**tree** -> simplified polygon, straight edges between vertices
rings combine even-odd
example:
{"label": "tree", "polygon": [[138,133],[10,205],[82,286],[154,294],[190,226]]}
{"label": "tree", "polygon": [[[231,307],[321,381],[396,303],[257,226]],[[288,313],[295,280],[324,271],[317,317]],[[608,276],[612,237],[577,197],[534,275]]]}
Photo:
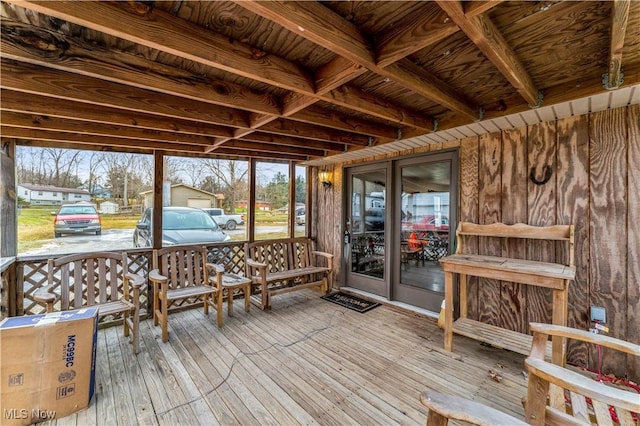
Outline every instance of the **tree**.
{"label": "tree", "polygon": [[128,206],[129,197],[136,198],[145,186],[142,170],[142,158],[139,154],[106,153],[104,155],[102,165],[106,174],[105,181],[107,185],[111,187],[112,192],[112,196],[122,198],[123,206]]}
{"label": "tree", "polygon": [[41,185],[50,185],[62,187],[73,188],[77,187],[81,185],[81,180],[78,176],[78,168],[82,161],[84,155],[83,151],[48,148],[19,147],[17,154],[17,177],[19,183],[29,183]]}
{"label": "tree", "polygon": [[211,174],[203,179],[200,189],[215,193],[222,193],[225,198],[225,204],[223,207],[233,213],[235,209],[236,202],[241,199],[248,199],[248,186],[247,182],[248,170],[248,165],[245,161],[210,159],[202,159],[203,168]]}
{"label": "tree", "polygon": [[295,183],[295,202],[306,203],[306,198],[307,192],[306,181],[305,177],[301,176],[296,176]]}
{"label": "tree", "polygon": [[265,190],[266,200],[270,202],[274,209],[280,208],[285,206],[288,204],[289,196],[289,184],[287,176],[280,172],[278,172],[266,186]]}

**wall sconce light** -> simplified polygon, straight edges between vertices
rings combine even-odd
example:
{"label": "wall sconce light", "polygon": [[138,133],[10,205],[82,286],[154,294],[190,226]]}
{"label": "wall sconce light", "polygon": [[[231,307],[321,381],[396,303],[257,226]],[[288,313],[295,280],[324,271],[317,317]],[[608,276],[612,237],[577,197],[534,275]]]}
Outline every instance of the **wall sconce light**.
{"label": "wall sconce light", "polygon": [[318,174],[318,178],[323,185],[325,189],[330,187],[331,185],[331,173],[328,171],[319,171]]}

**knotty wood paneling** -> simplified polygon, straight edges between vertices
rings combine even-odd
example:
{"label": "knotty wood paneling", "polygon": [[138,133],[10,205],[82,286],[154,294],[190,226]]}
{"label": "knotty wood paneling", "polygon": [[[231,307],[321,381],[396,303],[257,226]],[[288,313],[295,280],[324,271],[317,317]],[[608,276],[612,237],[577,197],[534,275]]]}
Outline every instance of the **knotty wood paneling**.
{"label": "knotty wood paneling", "polygon": [[[580,329],[589,329],[589,306],[596,305],[605,307],[612,336],[640,344],[640,333],[634,325],[640,323],[640,233],[636,225],[640,220],[640,106],[634,105],[591,115],[584,115],[458,141],[460,177],[458,215],[460,221],[479,223],[501,221],[506,223],[525,222],[532,225],[571,224],[575,225],[575,250],[576,280],[569,285],[568,325]],[[508,328],[528,332],[529,321],[551,322],[551,293],[534,287],[501,282],[500,288],[483,285],[481,291],[476,277],[469,277],[468,294],[468,316]],[[528,241],[525,248],[503,242],[496,253],[516,257],[524,250],[525,258],[563,263],[568,263],[566,244]],[[640,381],[640,362],[632,357],[612,357],[606,352],[602,371]],[[569,343],[567,361],[597,369],[597,353],[588,351],[586,346]],[[334,211],[319,211],[318,233],[334,233],[329,239],[334,250],[340,250],[342,235],[335,231],[324,217],[342,214]],[[403,152],[396,158],[455,147],[457,144],[433,144],[426,147],[416,147]],[[469,238],[465,240],[465,252],[481,253],[493,247],[488,243]],[[529,178],[530,169],[534,166],[537,179],[544,177],[544,165],[551,165],[553,173],[549,182],[543,185],[535,185]],[[335,198],[335,209],[343,202]],[[377,160],[391,157],[376,155]],[[337,258],[343,253],[334,251]]]}
{"label": "knotty wood paneling", "polygon": [[[556,221],[555,197],[556,191],[555,185],[557,178],[557,171],[555,161],[556,134],[555,129],[555,123],[540,123],[528,127],[527,149],[529,171],[534,167],[536,179],[540,181],[544,176],[545,167],[551,167],[552,173],[550,180],[546,184],[536,185],[529,178],[527,182],[528,214],[528,224],[536,226],[554,225]],[[552,295],[550,290],[534,286],[527,286],[527,322],[550,322],[552,310]],[[553,242],[543,241],[529,241],[527,250],[529,259],[540,261],[555,262],[555,247]]]}
{"label": "knotty wood paneling", "polygon": [[[626,339],[627,328],[626,317],[627,303],[626,298],[627,276],[627,208],[626,195],[627,173],[626,109],[615,109],[592,114],[589,127],[590,143],[590,280],[591,289],[589,297],[590,305],[605,306],[607,313],[607,323],[613,336]],[[626,363],[625,357],[619,353],[604,350],[602,358],[603,371],[610,370]],[[592,364],[597,358],[597,353],[591,350]]]}
{"label": "knotty wood paneling", "polygon": [[[569,295],[568,326],[580,329],[588,329],[588,315],[586,309],[578,309],[588,305],[589,293],[588,267],[589,257],[589,229],[588,225],[589,179],[588,173],[589,169],[588,160],[589,151],[588,116],[580,116],[557,121],[558,136],[557,141],[557,224],[573,224],[575,228],[575,249],[576,279],[570,284]],[[586,345],[568,341],[568,357],[575,363],[586,365],[588,360]],[[557,260],[565,264],[569,264],[567,243],[558,243],[557,247],[562,247]]]}
{"label": "knotty wood paneling", "polygon": [[[478,222],[478,179],[479,173],[478,169],[479,165],[478,155],[479,137],[469,137],[471,138],[462,139],[460,145],[460,189],[459,220],[462,221]],[[469,277],[467,285],[468,291],[467,297],[468,309],[468,318],[477,319],[479,310],[478,303],[478,277]],[[478,241],[477,237],[466,238],[465,245],[465,252],[473,253],[478,251]]]}
{"label": "knotty wood paneling", "polygon": [[[480,136],[479,145],[479,198],[479,223],[486,224],[501,222],[501,158],[502,154],[501,133],[493,133]],[[500,325],[500,281],[484,278],[479,278],[479,303],[483,308],[479,310],[479,320],[486,323],[496,325]],[[501,241],[496,238],[480,237],[479,242],[479,254],[501,256]]]}
{"label": "knotty wood paneling", "polygon": [[[635,105],[628,108],[628,180],[629,184],[628,193],[628,231],[627,239],[628,243],[627,274],[627,293],[626,322],[628,326],[626,340],[633,342],[640,342],[640,301],[640,229],[638,225],[640,221],[640,105]],[[627,371],[637,372],[636,381],[640,373],[640,358],[627,356]]]}
{"label": "knotty wood paneling", "polygon": [[[527,137],[526,127],[513,130],[503,131],[502,140],[501,218],[502,222],[511,224],[527,222],[527,147],[526,143]],[[526,294],[526,285],[516,283],[500,282],[500,322],[503,327],[523,333],[528,333]],[[521,239],[505,239],[502,243],[502,256],[514,258],[526,258],[526,241]]]}

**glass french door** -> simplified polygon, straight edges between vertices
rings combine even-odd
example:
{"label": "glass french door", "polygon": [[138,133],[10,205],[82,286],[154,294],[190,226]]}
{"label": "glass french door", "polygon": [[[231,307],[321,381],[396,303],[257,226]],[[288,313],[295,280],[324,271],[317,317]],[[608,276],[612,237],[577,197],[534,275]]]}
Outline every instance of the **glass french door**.
{"label": "glass french door", "polygon": [[347,198],[346,202],[347,210],[345,226],[345,254],[347,274],[346,278],[348,286],[381,296],[388,297],[388,275],[390,263],[389,252],[389,240],[387,236],[389,229],[387,201],[388,193],[387,189],[388,171],[386,166],[377,164],[349,169],[347,173]]}
{"label": "glass french door", "polygon": [[439,311],[441,302],[444,297],[444,275],[438,260],[450,253],[453,242],[456,221],[457,179],[457,153],[450,152],[398,161],[395,165],[394,176],[396,229],[394,245],[397,255],[394,262],[394,278],[392,282],[392,299],[435,312]]}

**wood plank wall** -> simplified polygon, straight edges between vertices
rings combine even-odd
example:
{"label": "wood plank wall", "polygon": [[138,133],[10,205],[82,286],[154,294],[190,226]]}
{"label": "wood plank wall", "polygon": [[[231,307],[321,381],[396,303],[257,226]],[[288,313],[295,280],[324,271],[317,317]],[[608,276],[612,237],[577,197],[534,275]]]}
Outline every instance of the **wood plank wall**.
{"label": "wood plank wall", "polygon": [[[406,151],[401,156],[436,151],[457,146],[460,154],[459,220],[481,223],[505,222],[510,223],[524,222],[532,225],[575,224],[576,281],[571,284],[569,300],[569,325],[581,329],[590,328],[589,307],[593,305],[605,307],[610,335],[640,344],[640,192],[640,105],[626,107],[519,128]],[[469,284],[469,317],[526,333],[530,321],[551,322],[551,291],[529,286],[472,278]],[[343,169],[356,163],[334,165],[334,185],[329,196],[321,189],[314,200],[317,222],[312,229],[320,250],[333,252],[337,260],[342,257],[341,223],[343,196],[340,182]],[[568,263],[566,244],[533,241],[501,243],[480,240],[469,245],[468,250],[482,253]],[[606,351],[602,355],[602,371],[640,380],[640,360]],[[598,354],[582,345],[569,344],[568,361],[597,367]],[[546,184],[537,184],[530,179],[531,172],[539,182],[545,176],[545,167],[551,167],[552,175]],[[377,156],[357,164],[392,158]],[[336,282],[340,284],[342,274],[339,269]]]}

